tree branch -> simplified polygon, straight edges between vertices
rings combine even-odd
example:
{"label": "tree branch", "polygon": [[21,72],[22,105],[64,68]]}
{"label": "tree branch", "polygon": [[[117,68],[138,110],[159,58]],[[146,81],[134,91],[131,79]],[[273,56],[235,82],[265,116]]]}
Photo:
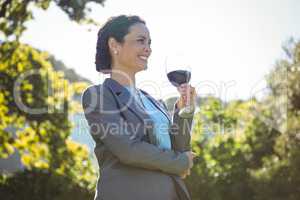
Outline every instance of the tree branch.
{"label": "tree branch", "polygon": [[0,14],[0,18],[5,17],[6,10],[8,5],[12,3],[12,0],[6,0],[1,7]]}

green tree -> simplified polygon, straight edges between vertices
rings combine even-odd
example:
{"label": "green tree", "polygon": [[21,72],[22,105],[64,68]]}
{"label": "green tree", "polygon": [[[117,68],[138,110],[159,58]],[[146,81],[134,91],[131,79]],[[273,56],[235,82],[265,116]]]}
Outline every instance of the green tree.
{"label": "green tree", "polygon": [[250,113],[250,109],[257,103],[254,101],[233,101],[225,104],[219,99],[212,97],[208,97],[201,104],[200,111],[195,117],[195,124],[192,137],[192,145],[193,149],[199,156],[195,161],[195,166],[192,171],[192,175],[187,178],[186,182],[192,193],[193,199],[208,199],[219,200],[229,199],[233,200],[244,199],[250,199],[253,192],[249,184],[249,175],[247,171],[248,159],[244,153],[248,147],[244,142],[245,138],[243,132],[249,122],[248,120],[254,117]]}
{"label": "green tree", "polygon": [[104,0],[78,0],[74,1],[64,0],[28,0],[24,1],[18,0],[2,0],[0,3],[0,31],[7,37],[13,36],[12,40],[18,39],[26,28],[25,22],[33,19],[32,8],[35,7],[40,8],[46,11],[49,7],[50,3],[54,3],[68,15],[71,20],[82,23],[96,23],[94,20],[88,17],[88,12],[92,11],[88,4],[94,2],[98,4],[104,5]]}
{"label": "green tree", "polygon": [[3,118],[0,122],[0,157],[4,159],[10,155],[16,150],[20,153],[22,163],[29,169],[43,169],[52,173],[60,174],[71,178],[75,181],[84,186],[90,188],[94,187],[96,174],[89,158],[89,153],[86,147],[70,140],[69,136],[71,132],[72,124],[68,119],[69,115],[73,114],[80,110],[80,103],[72,100],[72,97],[81,93],[87,84],[83,82],[69,83],[64,77],[62,72],[54,71],[48,57],[47,52],[41,52],[27,45],[21,44],[18,42],[5,42],[0,47],[0,97],[0,111]]}
{"label": "green tree", "polygon": [[[291,39],[288,46],[284,46],[284,50],[286,51],[287,59],[279,60],[272,71],[268,74],[267,79],[268,84],[271,93],[265,111],[269,117],[270,121],[267,132],[268,137],[263,136],[256,134],[262,131],[254,131],[256,138],[260,137],[264,137],[260,143],[260,153],[256,160],[262,160],[259,163],[261,167],[251,171],[254,177],[255,189],[260,195],[258,199],[265,199],[270,196],[277,200],[282,199],[295,200],[300,198],[300,191],[299,187],[300,181],[300,140],[298,136],[300,135],[300,89],[300,43]],[[252,141],[254,136],[247,137]],[[266,126],[264,125],[259,125],[258,128]]]}
{"label": "green tree", "polygon": [[287,53],[287,58],[279,61],[266,77],[269,93],[259,101],[252,99],[245,101],[232,101],[225,104],[215,98],[209,98],[201,104],[200,111],[195,118],[195,124],[192,139],[192,148],[199,154],[192,171],[192,175],[187,178],[186,182],[191,191],[193,199],[226,200],[238,200],[242,199],[255,200],[264,200],[268,199],[279,200],[295,200],[300,198],[299,186],[300,182],[300,109],[299,105],[300,99],[300,42],[291,41],[289,46],[284,48]]}
{"label": "green tree", "polygon": [[[58,0],[28,0],[24,1],[16,0],[2,0],[0,6],[0,60],[0,159],[6,159],[17,150],[20,155],[20,160],[27,170],[5,178],[4,174],[0,175],[1,194],[8,199],[23,198],[40,198],[31,195],[35,193],[46,197],[43,199],[51,199],[54,194],[56,199],[66,199],[65,194],[74,199],[84,199],[88,196],[90,197],[96,182],[96,172],[92,165],[87,147],[69,139],[72,127],[69,117],[81,109],[80,103],[73,99],[80,96],[88,81],[84,79],[79,80],[74,77],[74,72],[68,69],[60,62],[46,52],[42,52],[28,45],[19,43],[19,39],[26,28],[26,22],[33,19],[32,8],[48,9],[51,3],[55,4],[67,14],[71,20],[81,23],[97,23],[88,17],[90,10],[89,3],[103,4],[104,0],[78,0],[74,1]],[[36,187],[40,183],[46,183],[48,187]],[[19,197],[15,193],[14,188],[18,188]],[[64,71],[69,81],[64,78]],[[48,177],[49,181],[45,181]],[[24,188],[32,188],[27,190]]]}

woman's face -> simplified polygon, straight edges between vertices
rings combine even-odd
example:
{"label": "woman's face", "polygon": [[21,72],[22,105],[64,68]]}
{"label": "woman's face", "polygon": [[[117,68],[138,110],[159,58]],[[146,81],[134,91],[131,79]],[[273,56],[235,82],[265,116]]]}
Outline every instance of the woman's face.
{"label": "woman's face", "polygon": [[133,25],[129,28],[129,32],[124,38],[124,39],[123,43],[118,43],[117,52],[118,52],[116,56],[114,56],[115,62],[116,60],[115,64],[120,66],[117,66],[128,72],[135,73],[146,69],[147,65],[148,59],[151,53],[151,49],[150,47],[151,41],[148,29],[145,25],[141,23],[138,23]]}

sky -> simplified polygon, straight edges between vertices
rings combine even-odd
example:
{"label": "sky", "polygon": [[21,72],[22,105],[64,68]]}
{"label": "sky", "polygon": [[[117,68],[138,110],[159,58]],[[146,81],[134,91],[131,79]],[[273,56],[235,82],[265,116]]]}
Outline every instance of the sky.
{"label": "sky", "polygon": [[[266,87],[264,77],[272,68],[278,59],[285,58],[281,46],[291,37],[300,40],[300,0],[228,0],[224,1],[214,0],[193,0],[177,1],[173,0],[157,1],[128,0],[124,1],[114,0],[107,0],[103,6],[92,3],[88,5],[92,10],[90,16],[102,25],[109,17],[124,14],[138,15],[145,20],[152,39],[152,54],[148,63],[148,69],[137,74],[137,87],[144,89],[156,98],[166,99],[172,96],[178,96],[176,89],[168,82],[165,70],[165,58],[174,56],[178,53],[185,54],[187,65],[190,65],[192,76],[191,84],[195,87],[199,96],[204,96],[211,94],[224,100],[241,99],[246,99],[261,95]],[[48,51],[79,74],[98,84],[102,82],[106,76],[96,72],[94,61],[96,49],[97,32],[100,27],[95,27],[78,24],[69,20],[67,16],[53,4],[47,11],[35,9],[34,14],[35,19],[27,23],[28,28],[20,40],[42,50]]]}

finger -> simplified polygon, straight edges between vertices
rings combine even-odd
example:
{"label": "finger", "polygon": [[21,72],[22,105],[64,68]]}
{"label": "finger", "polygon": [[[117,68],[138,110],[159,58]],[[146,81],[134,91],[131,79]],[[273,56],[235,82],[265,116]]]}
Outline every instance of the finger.
{"label": "finger", "polygon": [[196,96],[196,89],[193,87],[191,90],[191,94],[194,96]]}
{"label": "finger", "polygon": [[180,96],[182,96],[183,98],[183,96],[187,98],[189,98],[195,95],[193,95],[193,94],[188,91],[184,90],[180,91],[179,92]]}
{"label": "finger", "polygon": [[186,176],[186,173],[185,173],[180,176],[183,180]]}
{"label": "finger", "polygon": [[196,93],[195,88],[180,88],[179,91],[180,92],[187,95],[192,96],[194,96]]}
{"label": "finger", "polygon": [[198,156],[195,152],[190,153],[192,154],[192,157],[193,159]]}
{"label": "finger", "polygon": [[187,90],[190,94],[194,94],[196,90],[195,89],[194,87],[190,86],[191,87],[187,88]]}

